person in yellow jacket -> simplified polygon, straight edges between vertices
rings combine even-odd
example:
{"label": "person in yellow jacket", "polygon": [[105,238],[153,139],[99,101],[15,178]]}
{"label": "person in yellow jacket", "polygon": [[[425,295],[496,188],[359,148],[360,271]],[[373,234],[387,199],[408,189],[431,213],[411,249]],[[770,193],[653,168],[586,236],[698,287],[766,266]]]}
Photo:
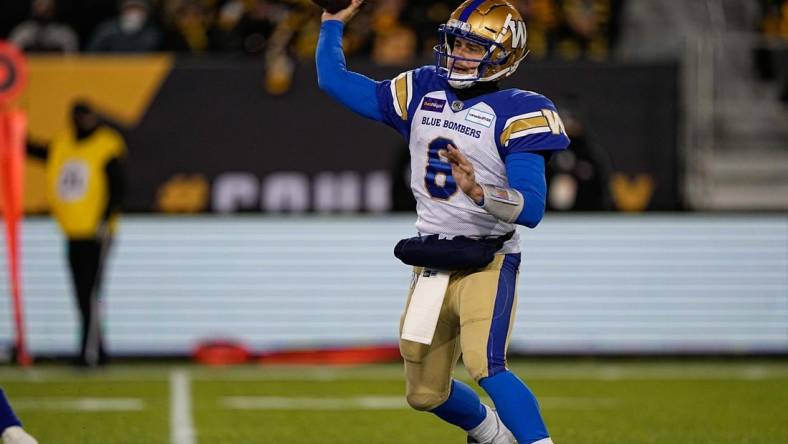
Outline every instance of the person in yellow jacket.
{"label": "person in yellow jacket", "polygon": [[100,316],[99,292],[104,265],[112,238],[117,228],[117,220],[121,209],[124,192],[123,166],[126,150],[124,139],[120,133],[104,123],[88,104],[79,101],[72,109],[73,127],[57,136],[51,143],[48,149],[29,147],[28,152],[35,157],[44,158],[47,162],[47,189],[52,213],[67,239],[68,258],[81,319],[81,349],[78,365],[93,367],[106,363],[107,355],[104,345]]}

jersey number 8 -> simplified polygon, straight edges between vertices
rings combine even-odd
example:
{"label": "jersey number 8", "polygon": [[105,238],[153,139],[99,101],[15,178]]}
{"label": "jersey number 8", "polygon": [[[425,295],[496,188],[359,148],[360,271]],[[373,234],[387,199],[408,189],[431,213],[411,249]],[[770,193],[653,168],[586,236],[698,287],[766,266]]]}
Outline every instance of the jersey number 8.
{"label": "jersey number 8", "polygon": [[449,144],[455,145],[451,140],[444,138],[437,138],[428,145],[428,159],[426,168],[425,183],[426,188],[432,198],[447,200],[457,191],[458,187],[452,173],[451,165],[445,160],[441,158],[439,152],[442,150],[447,150]]}

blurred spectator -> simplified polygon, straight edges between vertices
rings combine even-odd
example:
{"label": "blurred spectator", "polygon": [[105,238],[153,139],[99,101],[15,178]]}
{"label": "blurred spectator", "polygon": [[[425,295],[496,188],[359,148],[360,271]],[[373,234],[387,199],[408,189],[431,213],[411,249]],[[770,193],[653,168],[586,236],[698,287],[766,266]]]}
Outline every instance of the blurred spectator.
{"label": "blurred spectator", "polygon": [[553,0],[513,0],[513,4],[521,13],[525,19],[528,33],[527,40],[527,46],[529,50],[529,57],[537,59],[543,59],[548,57],[552,44],[553,36],[559,25],[560,16],[559,9],[559,5]]}
{"label": "blurred spectator", "polygon": [[405,17],[402,21],[407,23],[416,34],[417,38],[417,53],[423,56],[429,57],[433,57],[433,47],[438,44],[438,37],[437,30],[438,26],[446,21],[446,17],[448,17],[456,6],[454,2],[440,1],[433,1],[431,2],[409,2],[405,12]]}
{"label": "blurred spectator", "polygon": [[255,55],[261,55],[265,53],[267,43],[278,23],[286,17],[287,13],[286,9],[267,0],[252,0],[251,4],[242,16],[236,27],[236,33],[240,36],[241,48],[246,54]]}
{"label": "blurred spectator", "polygon": [[57,17],[61,20],[69,24],[76,32],[78,36],[80,44],[80,50],[84,51],[92,36],[99,25],[116,16],[120,5],[120,0],[55,0],[57,7]]}
{"label": "blurred spectator", "polygon": [[162,34],[150,18],[150,6],[147,0],[122,0],[120,14],[115,18],[101,24],[96,31],[86,49],[91,52],[142,52],[161,50]]}
{"label": "blurred spectator", "polygon": [[245,5],[243,0],[228,0],[219,8],[214,26],[213,37],[215,49],[220,50],[235,50],[241,48],[241,38],[236,29],[245,13]]}
{"label": "blurred spectator", "polygon": [[320,11],[311,5],[307,8],[286,8],[282,4],[279,10],[270,16],[275,21],[275,26],[268,38],[268,42],[264,50],[266,71],[265,78],[265,88],[271,94],[278,95],[286,93],[291,87],[297,59],[311,59],[313,55],[319,33],[319,22],[314,19]]}
{"label": "blurred spectator", "polygon": [[108,356],[104,346],[100,309],[100,291],[104,268],[111,242],[116,230],[124,193],[124,162],[126,147],[122,135],[102,121],[97,113],[87,103],[79,102],[72,109],[73,126],[56,137],[47,149],[43,147],[28,146],[28,154],[47,161],[47,185],[52,212],[67,240],[67,251],[72,280],[81,321],[81,344],[78,365],[92,367],[107,363]]}
{"label": "blurred spectator", "polygon": [[573,60],[585,57],[594,60],[604,60],[608,56],[610,36],[608,27],[613,18],[615,0],[563,0],[562,5],[562,11],[564,18],[563,24],[557,31],[556,51],[560,59]]}
{"label": "blurred spectator", "polygon": [[72,28],[66,24],[55,22],[56,12],[54,0],[33,0],[32,5],[32,14],[31,18],[15,27],[11,32],[9,40],[26,52],[57,52],[70,53],[78,51],[78,37]]}
{"label": "blurred spectator", "polygon": [[372,51],[372,57],[374,61],[382,65],[404,65],[412,62],[417,50],[417,35],[413,30],[401,23],[400,19],[406,6],[405,0],[380,0],[373,16],[373,28],[375,33]]}
{"label": "blurred spectator", "polygon": [[[107,19],[114,11],[114,0],[64,0],[62,12],[82,40],[88,42],[84,49],[93,52],[138,52],[164,50],[198,53],[213,51],[239,52],[251,55],[265,55],[266,60],[281,64],[280,74],[286,74],[297,60],[311,60],[317,41],[320,11],[310,0],[119,0],[120,13]],[[547,58],[605,60],[616,41],[622,0],[509,0],[525,17],[528,29],[528,45],[532,59]],[[400,65],[413,63],[416,58],[431,58],[437,41],[437,28],[461,0],[414,1],[410,0],[377,0],[370,3],[346,30],[344,40],[345,54],[369,56],[382,65]],[[16,7],[9,9],[0,2],[0,23],[14,23],[27,9]],[[56,0],[35,0],[35,4],[52,6]],[[166,32],[162,32],[156,24],[160,18]],[[772,4],[778,0],[760,0]],[[74,51],[72,44],[65,51]]]}
{"label": "blurred spectator", "polygon": [[166,36],[166,49],[175,51],[184,52],[203,53],[214,47],[211,41],[211,19],[201,4],[195,1],[190,0],[180,4],[173,16],[172,22]]}

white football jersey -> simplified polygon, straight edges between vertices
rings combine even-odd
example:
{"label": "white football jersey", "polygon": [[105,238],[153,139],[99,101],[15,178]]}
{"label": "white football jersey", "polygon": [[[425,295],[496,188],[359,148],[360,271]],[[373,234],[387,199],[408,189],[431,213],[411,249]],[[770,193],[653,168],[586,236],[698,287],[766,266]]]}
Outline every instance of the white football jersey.
{"label": "white football jersey", "polygon": [[[417,202],[417,230],[424,234],[461,235],[474,238],[503,235],[514,230],[516,225],[501,221],[476,204],[460,190],[452,175],[450,163],[442,156],[449,143],[459,149],[475,167],[476,182],[509,188],[505,160],[507,155],[516,152],[534,152],[566,149],[569,141],[554,106],[549,100],[539,94],[515,89],[493,92],[463,101],[457,98],[446,80],[437,76],[434,67],[430,66],[404,73],[390,81],[382,82],[378,88],[378,99],[384,121],[408,139],[411,158],[411,187]],[[519,253],[519,238],[516,234],[502,249],[502,253]]]}

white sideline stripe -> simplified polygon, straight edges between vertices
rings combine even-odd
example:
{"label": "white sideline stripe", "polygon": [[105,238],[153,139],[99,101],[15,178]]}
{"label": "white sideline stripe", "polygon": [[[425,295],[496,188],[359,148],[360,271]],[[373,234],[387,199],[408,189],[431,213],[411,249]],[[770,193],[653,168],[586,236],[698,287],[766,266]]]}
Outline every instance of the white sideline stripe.
{"label": "white sideline stripe", "polygon": [[195,444],[195,432],[192,419],[191,410],[191,402],[190,379],[188,373],[184,370],[175,370],[170,373],[170,410],[171,444]]}
{"label": "white sideline stripe", "polygon": [[138,398],[16,398],[14,401],[14,408],[20,410],[45,410],[98,412],[105,411],[139,411],[145,408],[144,402]]}
{"label": "white sideline stripe", "polygon": [[[403,396],[366,396],[343,398],[285,397],[250,397],[234,396],[221,398],[218,403],[224,408],[240,410],[399,410],[410,408]],[[540,404],[545,408],[560,409],[584,410],[615,407],[618,403],[616,399],[609,398],[550,397],[549,397],[544,397],[539,399]],[[491,404],[490,399],[483,399],[486,403]]]}

